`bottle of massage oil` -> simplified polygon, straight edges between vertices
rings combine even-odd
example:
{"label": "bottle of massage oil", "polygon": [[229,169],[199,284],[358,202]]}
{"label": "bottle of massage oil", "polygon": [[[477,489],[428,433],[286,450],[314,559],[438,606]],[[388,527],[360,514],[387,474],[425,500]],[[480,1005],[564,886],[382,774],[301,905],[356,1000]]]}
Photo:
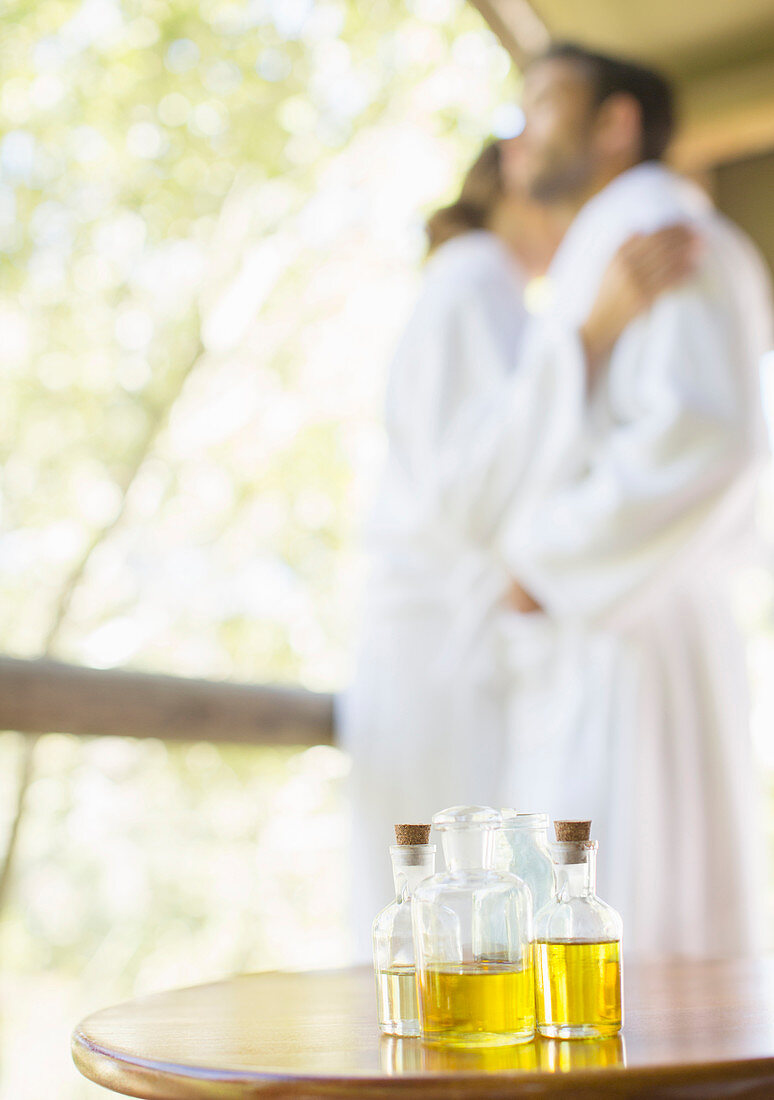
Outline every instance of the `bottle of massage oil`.
{"label": "bottle of massage oil", "polygon": [[555,826],[557,841],[551,847],[556,879],[555,897],[537,913],[535,927],[535,968],[538,1032],[544,1036],[560,1039],[604,1038],[618,1034],[623,1023],[621,939],[622,923],[619,914],[595,894],[597,842],[590,839],[591,821],[556,821]]}
{"label": "bottle of massage oil", "polygon": [[480,1046],[510,1045],[533,1039],[535,1026],[535,1006],[532,943],[532,903],[529,889],[517,876],[495,870],[495,836],[501,825],[501,814],[486,806],[455,806],[433,816],[433,826],[440,832],[447,869],[420,884],[415,890],[412,910],[416,956],[421,1028],[424,1041]]}
{"label": "bottle of massage oil", "polygon": [[418,1035],[420,1030],[417,1002],[416,974],[411,914],[412,892],[419,882],[433,874],[435,866],[435,846],[428,845],[430,825],[395,825],[397,844],[390,846],[396,897],[375,918],[372,930],[373,954],[376,982],[378,1021],[383,1034],[404,1037]]}

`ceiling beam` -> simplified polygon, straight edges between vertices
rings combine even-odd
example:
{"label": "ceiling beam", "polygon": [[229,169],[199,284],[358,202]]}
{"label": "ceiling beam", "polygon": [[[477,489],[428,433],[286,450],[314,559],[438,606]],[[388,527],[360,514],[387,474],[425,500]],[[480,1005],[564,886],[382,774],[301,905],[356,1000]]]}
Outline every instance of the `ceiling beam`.
{"label": "ceiling beam", "polygon": [[756,61],[740,64],[731,68],[708,72],[677,87],[681,123],[672,158],[681,169],[692,171],[753,155],[774,148],[774,55]]}
{"label": "ceiling beam", "polygon": [[550,41],[550,34],[527,0],[469,0],[480,13],[520,68],[524,67],[530,59],[546,49]]}

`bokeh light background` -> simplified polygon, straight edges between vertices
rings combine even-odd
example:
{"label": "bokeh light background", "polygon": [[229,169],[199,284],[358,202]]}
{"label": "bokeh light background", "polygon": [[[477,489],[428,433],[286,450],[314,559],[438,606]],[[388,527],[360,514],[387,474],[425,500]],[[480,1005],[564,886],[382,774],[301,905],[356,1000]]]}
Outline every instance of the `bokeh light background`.
{"label": "bokeh light background", "polygon": [[[0,607],[0,651],[21,657],[48,654],[74,662],[339,690],[347,679],[364,565],[357,540],[383,453],[379,406],[389,354],[416,292],[423,246],[422,214],[446,198],[484,137],[514,126],[519,77],[476,11],[459,0],[6,0],[0,15]],[[265,966],[334,966],[348,957],[343,914],[347,838],[342,793],[348,760],[333,748],[286,751],[52,735],[38,741],[13,873],[0,913],[2,1100],[104,1097],[69,1065],[69,1030],[85,1011],[136,994]],[[739,603],[751,632],[758,731],[766,730],[774,710],[770,624],[774,586],[765,561],[742,580]],[[0,734],[0,826],[10,830],[25,749],[21,736]]]}

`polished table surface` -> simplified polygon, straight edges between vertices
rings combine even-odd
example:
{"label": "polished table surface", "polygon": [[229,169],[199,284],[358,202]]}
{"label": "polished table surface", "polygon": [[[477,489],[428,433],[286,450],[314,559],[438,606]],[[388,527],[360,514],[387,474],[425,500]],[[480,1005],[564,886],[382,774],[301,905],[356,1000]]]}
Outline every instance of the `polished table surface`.
{"label": "polished table surface", "polygon": [[148,996],[92,1014],[74,1030],[72,1044],[74,1060],[83,1075],[115,1092],[157,1100],[245,1100],[249,1098],[415,1098],[445,1100],[511,1097],[662,1097],[710,1100],[714,1097],[774,1097],[774,961],[629,962],[625,964],[625,1026],[620,1038],[580,1042],[541,1040],[519,1046],[480,1049],[452,1049],[380,1036],[376,1022],[373,974],[369,969],[245,975],[217,983]]}

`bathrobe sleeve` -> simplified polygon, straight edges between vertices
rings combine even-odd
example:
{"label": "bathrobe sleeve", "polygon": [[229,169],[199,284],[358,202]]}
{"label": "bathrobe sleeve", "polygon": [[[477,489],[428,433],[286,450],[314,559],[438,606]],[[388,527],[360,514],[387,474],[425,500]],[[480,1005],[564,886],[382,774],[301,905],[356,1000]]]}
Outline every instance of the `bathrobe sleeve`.
{"label": "bathrobe sleeve", "polygon": [[[578,434],[585,406],[585,361],[578,335],[565,327],[526,321],[516,340],[503,323],[503,306],[488,279],[479,279],[461,295],[438,302],[427,301],[406,334],[396,359],[393,381],[388,392],[388,423],[393,458],[397,463],[427,521],[488,548],[509,507],[524,499]],[[514,299],[512,310],[522,310],[521,303]]]}
{"label": "bathrobe sleeve", "polygon": [[585,619],[615,617],[635,595],[653,597],[660,586],[663,593],[680,570],[696,567],[700,553],[713,545],[758,465],[761,448],[754,424],[756,399],[749,355],[722,294],[713,294],[698,280],[658,300],[650,312],[628,328],[615,348],[606,385],[611,426],[588,444],[584,461],[558,481],[534,510],[528,522],[505,524],[499,547],[509,570],[552,616]]}

